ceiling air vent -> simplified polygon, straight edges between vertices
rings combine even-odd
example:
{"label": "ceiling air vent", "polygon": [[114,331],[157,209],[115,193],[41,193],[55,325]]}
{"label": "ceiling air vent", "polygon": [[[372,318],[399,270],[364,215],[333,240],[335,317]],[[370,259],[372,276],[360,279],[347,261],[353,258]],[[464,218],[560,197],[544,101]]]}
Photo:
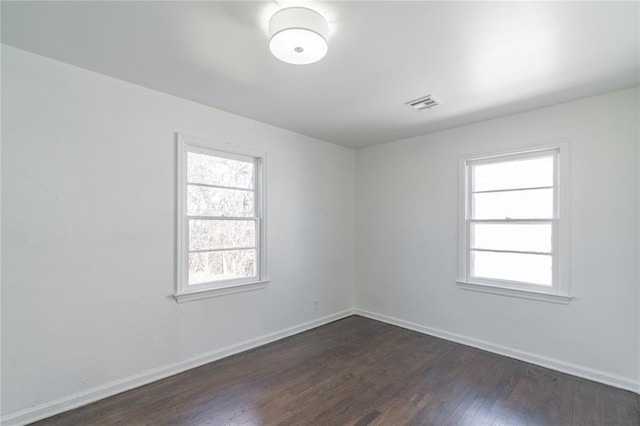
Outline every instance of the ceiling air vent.
{"label": "ceiling air vent", "polygon": [[433,95],[428,95],[418,99],[407,102],[406,104],[412,107],[417,110],[421,110],[428,109],[441,105],[443,103]]}

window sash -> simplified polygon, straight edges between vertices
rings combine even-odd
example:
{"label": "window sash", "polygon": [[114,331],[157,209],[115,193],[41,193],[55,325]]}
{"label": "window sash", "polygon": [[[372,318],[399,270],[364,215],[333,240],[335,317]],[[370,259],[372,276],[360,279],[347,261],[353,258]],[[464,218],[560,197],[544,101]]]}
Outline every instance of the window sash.
{"label": "window sash", "polygon": [[[190,253],[199,253],[229,251],[247,250],[252,249],[256,249],[256,256],[254,268],[254,275],[230,280],[228,279],[215,280],[196,284],[189,284],[189,271],[187,266],[186,288],[191,288],[203,286],[213,286],[220,283],[224,284],[230,281],[253,281],[260,276],[260,258],[261,254],[258,248],[260,235],[259,228],[259,197],[254,196],[254,213],[257,215],[252,217],[230,216],[200,216],[186,215],[186,226],[185,231],[187,242],[187,251],[186,249],[187,265]],[[201,220],[253,220],[255,224],[255,235],[256,243],[254,247],[246,247],[215,249],[188,250],[189,235],[189,221],[196,219]],[[211,151],[200,149],[193,150],[192,147],[188,147],[186,152],[196,152],[200,154],[215,157],[232,159],[249,163],[253,163],[253,188],[240,188],[228,186],[186,182],[187,188],[189,185],[242,191],[255,193],[258,186],[258,159],[256,158],[211,150]],[[187,207],[187,200],[185,197],[185,212]],[[186,174],[188,177],[188,169],[186,169]]]}
{"label": "window sash", "polygon": [[[229,152],[209,147],[215,143],[177,134],[178,152],[178,240],[177,254],[178,258],[177,277],[177,291],[176,296],[207,290],[226,289],[237,285],[250,284],[259,284],[267,281],[265,264],[264,241],[264,163],[263,159],[266,154],[237,147],[229,146],[229,150],[238,152]],[[255,250],[254,276],[212,281],[195,284],[189,284],[189,255],[197,253],[231,252],[241,250]],[[210,187],[227,190],[236,190],[254,193],[254,215],[246,217],[228,216],[187,215],[187,208],[188,194],[187,190],[189,186]],[[193,220],[211,220],[254,221],[255,242],[250,246],[190,250],[189,239],[189,223]],[[188,182],[188,156],[190,152],[240,161],[253,164],[252,188],[240,188],[231,186]]]}
{"label": "window sash", "polygon": [[[465,177],[465,207],[464,211],[465,223],[465,281],[526,290],[548,289],[548,286],[531,282],[478,277],[472,275],[472,252],[477,251],[507,253],[531,255],[546,255],[551,257],[551,289],[556,292],[558,288],[558,269],[557,265],[559,201],[558,186],[559,149],[553,148],[528,152],[505,154],[468,160],[464,162]],[[552,156],[553,160],[553,186],[529,187],[520,187],[504,189],[473,191],[474,167],[475,165],[514,161],[526,159],[540,158]],[[551,218],[483,219],[473,219],[473,195],[480,193],[492,193],[535,190],[538,189],[553,189],[553,213]],[[543,252],[520,250],[508,250],[476,249],[471,247],[471,228],[473,223],[508,224],[551,223],[551,252]]]}
{"label": "window sash", "polygon": [[[554,289],[556,284],[556,270],[557,256],[555,256],[557,248],[555,235],[556,231],[554,224],[558,221],[545,219],[489,220],[475,220],[467,219],[467,232],[466,257],[467,261],[466,270],[466,277],[467,281],[477,281],[485,283],[489,283],[496,282],[506,286],[521,286],[528,289],[530,285],[536,288],[542,287],[547,288],[549,287],[541,284],[524,281],[512,281],[495,278],[489,278],[472,275],[473,269],[471,252],[482,252],[505,253],[529,255],[545,255],[551,257],[552,273],[552,280],[551,285]],[[494,249],[478,248],[471,247],[471,229],[473,223],[508,224],[551,224],[551,250],[547,251]]]}

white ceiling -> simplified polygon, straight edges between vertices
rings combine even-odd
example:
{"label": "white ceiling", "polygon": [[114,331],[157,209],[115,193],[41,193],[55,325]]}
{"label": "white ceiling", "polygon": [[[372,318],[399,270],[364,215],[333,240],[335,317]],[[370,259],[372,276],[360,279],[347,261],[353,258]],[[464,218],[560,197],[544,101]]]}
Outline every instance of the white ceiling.
{"label": "white ceiling", "polygon": [[[151,2],[2,2],[2,43],[324,140],[351,147],[361,147],[404,138],[640,84],[640,2],[408,2],[386,1],[297,2],[284,0],[273,2]],[[282,63],[269,54],[267,28],[269,16],[282,7],[303,4],[324,14],[330,25],[329,54],[317,64],[299,66]],[[430,93],[444,102],[441,107],[417,112],[404,103]]]}

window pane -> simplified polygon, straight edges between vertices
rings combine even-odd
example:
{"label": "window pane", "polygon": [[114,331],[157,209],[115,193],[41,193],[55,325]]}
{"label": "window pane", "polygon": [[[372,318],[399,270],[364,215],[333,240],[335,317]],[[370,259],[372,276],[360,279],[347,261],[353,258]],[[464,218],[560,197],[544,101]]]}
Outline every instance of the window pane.
{"label": "window pane", "polygon": [[550,286],[552,285],[552,259],[550,255],[536,255],[509,253],[502,253],[471,251],[471,276],[481,278],[497,279],[529,283]]}
{"label": "window pane", "polygon": [[529,224],[505,223],[499,224],[471,223],[471,248],[477,248],[503,250],[546,252],[551,252],[552,244],[552,230],[551,223]]}
{"label": "window pane", "polygon": [[187,152],[187,181],[190,183],[201,183],[222,186],[226,186],[249,189],[253,188],[254,163],[235,160],[209,155]]}
{"label": "window pane", "polygon": [[520,160],[506,161],[484,164],[478,164],[473,166],[473,191],[481,191],[507,189],[528,188],[534,187],[553,186],[553,178],[554,156],[544,156],[546,157],[530,158]]}
{"label": "window pane", "polygon": [[217,252],[197,253],[189,253],[189,285],[204,283],[208,282],[241,278],[252,277],[256,276],[256,250],[252,249],[248,250],[238,250]]}
{"label": "window pane", "polygon": [[217,216],[240,217],[250,217],[254,216],[254,193],[250,191],[213,188],[188,185],[187,192],[187,214],[198,216]]}
{"label": "window pane", "polygon": [[213,249],[247,247],[255,247],[255,233],[256,223],[252,220],[237,221],[233,220],[189,220],[189,250]]}
{"label": "window pane", "polygon": [[551,219],[553,214],[553,188],[545,189],[473,194],[472,219],[505,219],[509,218],[514,219],[524,218],[535,219]]}

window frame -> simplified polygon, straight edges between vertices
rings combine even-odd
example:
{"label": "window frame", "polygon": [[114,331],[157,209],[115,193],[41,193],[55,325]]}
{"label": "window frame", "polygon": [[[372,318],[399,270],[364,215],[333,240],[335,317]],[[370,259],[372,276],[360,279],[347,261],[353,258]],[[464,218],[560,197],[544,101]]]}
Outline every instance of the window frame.
{"label": "window frame", "polygon": [[[478,154],[462,155],[459,160],[459,226],[458,285],[461,289],[560,303],[567,303],[571,300],[569,276],[569,231],[570,227],[569,204],[569,140],[563,140],[547,144]],[[486,164],[530,158],[543,157],[543,156],[554,155],[553,195],[554,199],[553,215],[550,220],[544,219],[540,222],[551,223],[552,233],[551,257],[552,261],[552,285],[548,286],[508,280],[475,277],[471,277],[471,223],[480,220],[471,218],[472,196],[471,167],[480,164]],[[533,219],[506,219],[487,222],[502,223],[535,223]]]}
{"label": "window frame", "polygon": [[[176,176],[176,285],[174,297],[178,302],[182,302],[260,289],[265,288],[269,282],[267,275],[266,250],[266,187],[265,183],[266,161],[267,156],[265,152],[226,143],[221,143],[197,137],[176,133],[176,157],[177,163]],[[187,158],[189,152],[243,161],[252,160],[254,164],[254,194],[255,212],[253,217],[241,220],[252,220],[256,222],[255,242],[256,258],[255,266],[257,275],[251,277],[244,277],[189,285],[189,217],[186,210],[187,204],[188,171]],[[202,218],[215,220],[214,216],[208,217],[202,216]]]}

